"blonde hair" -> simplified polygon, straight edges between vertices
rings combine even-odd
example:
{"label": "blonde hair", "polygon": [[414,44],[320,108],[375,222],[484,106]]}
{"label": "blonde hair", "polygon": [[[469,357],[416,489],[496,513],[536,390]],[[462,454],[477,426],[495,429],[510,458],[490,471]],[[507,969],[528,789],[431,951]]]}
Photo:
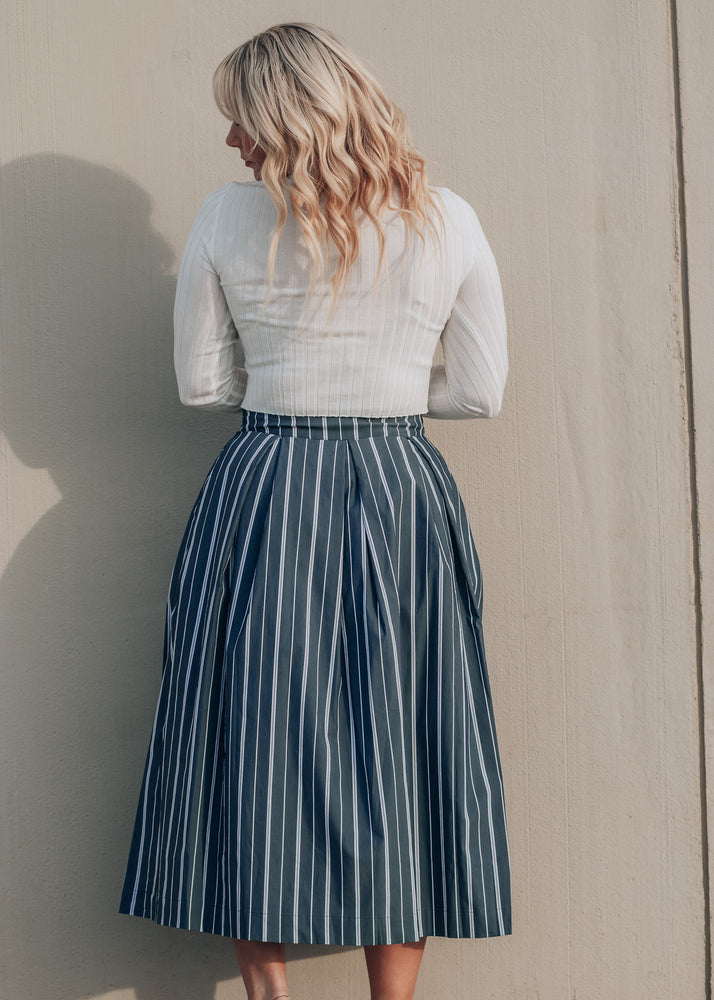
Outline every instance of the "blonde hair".
{"label": "blonde hair", "polygon": [[[385,94],[376,79],[331,32],[308,23],[287,23],[273,26],[249,39],[223,59],[213,75],[213,89],[217,107],[226,118],[241,125],[265,154],[260,177],[276,207],[278,216],[269,251],[269,299],[272,288],[277,245],[287,219],[286,187],[312,261],[311,294],[325,265],[322,249],[328,250],[330,238],[340,254],[331,282],[333,311],[340,288],[344,291],[347,275],[359,252],[359,221],[366,215],[376,227],[380,246],[378,274],[384,260],[385,230],[379,214],[393,207],[424,243],[425,231],[438,243],[439,232],[428,209],[435,207],[443,234],[444,224],[437,202],[441,196],[427,184],[426,160],[412,144],[405,115]],[[396,192],[400,204],[390,205]]]}

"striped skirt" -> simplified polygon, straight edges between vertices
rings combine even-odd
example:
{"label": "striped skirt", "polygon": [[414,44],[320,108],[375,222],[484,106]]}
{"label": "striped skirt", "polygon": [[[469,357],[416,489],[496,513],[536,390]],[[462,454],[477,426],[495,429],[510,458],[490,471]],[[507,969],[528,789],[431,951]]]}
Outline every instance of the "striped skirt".
{"label": "striped skirt", "polygon": [[213,464],[189,518],[169,587],[162,677],[119,912],[150,918],[159,924],[258,941],[355,945],[407,942],[426,936],[485,937],[511,934],[510,870],[503,783],[482,632],[482,582],[479,562],[460,494],[442,455],[425,435],[422,416],[386,417],[289,416],[244,411],[243,424]]}

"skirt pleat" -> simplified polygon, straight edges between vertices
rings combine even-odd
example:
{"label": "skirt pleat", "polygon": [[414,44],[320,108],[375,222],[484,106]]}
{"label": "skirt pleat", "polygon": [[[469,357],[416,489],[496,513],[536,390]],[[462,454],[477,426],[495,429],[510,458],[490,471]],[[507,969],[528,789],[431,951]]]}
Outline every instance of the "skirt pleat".
{"label": "skirt pleat", "polygon": [[218,456],[201,489],[184,533],[169,587],[162,676],[119,912],[150,918],[160,924],[250,940],[359,945],[415,941],[423,936],[484,937],[511,934],[510,870],[503,783],[483,639],[481,569],[463,503],[444,458],[424,434],[422,415],[387,418],[294,416],[244,411],[243,425]]}

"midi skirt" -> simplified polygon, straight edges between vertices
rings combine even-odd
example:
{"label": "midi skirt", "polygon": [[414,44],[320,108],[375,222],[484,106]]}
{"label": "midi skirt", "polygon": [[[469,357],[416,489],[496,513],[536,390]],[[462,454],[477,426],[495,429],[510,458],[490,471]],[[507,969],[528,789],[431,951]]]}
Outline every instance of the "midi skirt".
{"label": "midi skirt", "polygon": [[421,936],[485,937],[511,934],[510,866],[503,783],[482,630],[483,591],[480,565],[460,493],[442,455],[425,435],[422,415],[387,417],[291,416],[243,410],[243,424],[215,460],[192,510],[169,585],[161,686],[146,761],[119,912],[153,919],[158,924],[257,941],[359,945],[417,941]]}

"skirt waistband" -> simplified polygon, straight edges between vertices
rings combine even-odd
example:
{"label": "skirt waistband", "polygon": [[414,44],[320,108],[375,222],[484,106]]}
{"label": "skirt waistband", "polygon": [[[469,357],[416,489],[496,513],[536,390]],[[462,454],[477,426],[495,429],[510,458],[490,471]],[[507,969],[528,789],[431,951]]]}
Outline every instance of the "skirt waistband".
{"label": "skirt waistband", "polygon": [[357,439],[371,437],[402,436],[424,436],[423,415],[419,414],[400,416],[351,416],[331,415],[327,416],[305,415],[273,414],[259,411],[243,410],[243,428],[252,431],[259,431],[282,436],[317,438]]}

